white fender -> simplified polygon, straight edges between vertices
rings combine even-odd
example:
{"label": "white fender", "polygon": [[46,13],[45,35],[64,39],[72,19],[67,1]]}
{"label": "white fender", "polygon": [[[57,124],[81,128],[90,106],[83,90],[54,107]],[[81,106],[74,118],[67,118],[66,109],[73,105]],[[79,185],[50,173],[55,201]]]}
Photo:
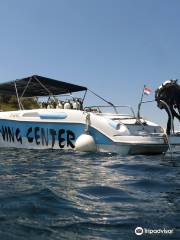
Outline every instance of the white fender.
{"label": "white fender", "polygon": [[75,143],[75,150],[83,152],[95,152],[97,150],[95,142],[93,137],[90,135],[86,133],[84,133],[80,135],[77,139]]}

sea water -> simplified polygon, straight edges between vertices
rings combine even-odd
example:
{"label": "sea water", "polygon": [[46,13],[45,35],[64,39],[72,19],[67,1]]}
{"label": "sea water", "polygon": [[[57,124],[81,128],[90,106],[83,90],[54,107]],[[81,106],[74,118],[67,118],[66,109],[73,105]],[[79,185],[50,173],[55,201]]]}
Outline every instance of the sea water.
{"label": "sea water", "polygon": [[172,158],[170,155],[146,156],[122,156],[108,153],[96,154],[71,152],[60,150],[34,150],[0,149],[0,239],[5,240],[25,240],[30,239],[34,240],[61,239],[65,240],[88,239],[98,240],[113,239],[123,239],[127,240],[136,239],[180,239],[180,155],[175,153]]}

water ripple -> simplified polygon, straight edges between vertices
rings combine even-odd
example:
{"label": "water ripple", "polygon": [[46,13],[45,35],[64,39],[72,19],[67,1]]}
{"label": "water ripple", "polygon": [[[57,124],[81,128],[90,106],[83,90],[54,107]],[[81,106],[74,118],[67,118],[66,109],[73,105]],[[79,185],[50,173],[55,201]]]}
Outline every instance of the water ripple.
{"label": "water ripple", "polygon": [[[137,239],[134,230],[137,226],[156,229],[160,228],[175,229],[175,233],[171,237],[176,240],[179,234],[180,212],[180,168],[179,155],[174,155],[173,160],[169,155],[165,158],[162,156],[134,156],[124,157],[114,154],[95,154],[48,150],[40,150],[36,151],[30,150],[7,149],[0,152],[0,239],[6,240],[13,239],[44,239],[42,240],[51,239],[96,239],[100,240],[113,239]],[[156,236],[156,239],[162,239],[162,236]],[[146,236],[146,239],[151,239],[151,237]]]}

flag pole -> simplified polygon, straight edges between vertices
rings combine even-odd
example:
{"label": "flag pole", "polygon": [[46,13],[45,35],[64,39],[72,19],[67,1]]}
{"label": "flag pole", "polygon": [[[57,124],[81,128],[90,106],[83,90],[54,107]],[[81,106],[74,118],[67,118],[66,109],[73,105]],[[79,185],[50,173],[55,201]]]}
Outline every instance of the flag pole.
{"label": "flag pole", "polygon": [[144,95],[144,90],[146,86],[147,85],[144,85],[141,97],[140,101],[138,105],[137,119],[140,119],[140,110],[143,99]]}

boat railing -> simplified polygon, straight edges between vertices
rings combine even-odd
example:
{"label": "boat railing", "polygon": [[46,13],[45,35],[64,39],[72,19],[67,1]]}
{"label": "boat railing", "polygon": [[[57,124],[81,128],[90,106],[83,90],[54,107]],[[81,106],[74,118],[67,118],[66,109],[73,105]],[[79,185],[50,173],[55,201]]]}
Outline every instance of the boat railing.
{"label": "boat railing", "polygon": [[[112,105],[114,106],[106,105],[92,105],[94,106],[89,106],[84,108],[84,111],[87,111],[95,113],[98,115],[112,115],[125,118],[136,118],[135,112],[134,111],[132,107],[128,105]],[[126,109],[126,112],[128,109],[128,113],[122,114],[121,110],[119,109]],[[106,111],[107,110],[109,111]]]}

